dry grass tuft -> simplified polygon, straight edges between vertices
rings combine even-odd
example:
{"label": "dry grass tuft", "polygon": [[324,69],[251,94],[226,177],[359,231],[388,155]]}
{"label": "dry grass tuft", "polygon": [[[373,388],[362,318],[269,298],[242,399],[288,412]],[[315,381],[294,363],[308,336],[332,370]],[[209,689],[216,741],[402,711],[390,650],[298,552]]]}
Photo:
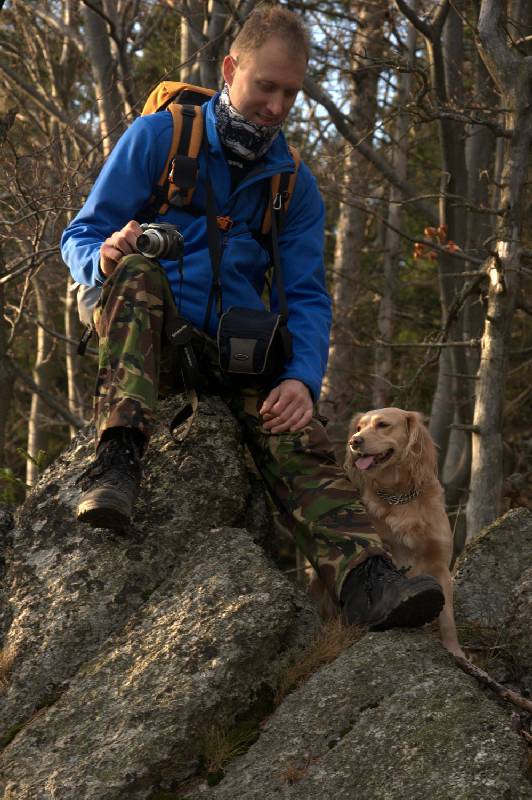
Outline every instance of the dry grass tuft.
{"label": "dry grass tuft", "polygon": [[303,653],[301,659],[289,667],[281,678],[280,684],[274,701],[276,706],[283,700],[285,696],[303,684],[319,668],[335,660],[342,652],[361,638],[366,630],[350,625],[346,625],[339,616],[324,623],[310,647]]}
{"label": "dry grass tuft", "polygon": [[234,758],[245,753],[249,747],[256,739],[258,735],[257,726],[241,724],[231,729],[213,725],[208,729],[204,737],[201,750],[204,764],[208,773],[214,775],[222,773],[225,765]]}
{"label": "dry grass tuft", "polygon": [[0,651],[0,692],[4,692],[8,689],[9,681],[16,654],[14,647],[12,645],[8,645],[1,650]]}
{"label": "dry grass tuft", "polygon": [[488,672],[503,664],[512,675],[517,675],[519,670],[515,662],[511,648],[508,643],[506,633],[502,626],[495,628],[473,623],[465,623],[456,626],[459,640],[468,657],[478,666]]}

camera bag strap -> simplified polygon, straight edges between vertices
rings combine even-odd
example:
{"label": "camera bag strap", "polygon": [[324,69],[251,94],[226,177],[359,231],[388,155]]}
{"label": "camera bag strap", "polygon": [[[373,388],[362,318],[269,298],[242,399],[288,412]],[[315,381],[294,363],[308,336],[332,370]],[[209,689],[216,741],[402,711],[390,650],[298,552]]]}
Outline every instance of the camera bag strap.
{"label": "camera bag strap", "polygon": [[[220,278],[221,244],[216,211],[216,202],[210,177],[207,171],[206,187],[207,191],[207,239],[211,258],[212,274],[212,282],[203,323],[203,331],[208,330],[214,300],[216,299],[216,312],[220,318],[222,311],[222,286]],[[283,222],[284,211],[282,205],[280,193],[278,191],[275,195],[271,195],[269,204],[270,216],[270,240],[273,271],[279,300],[279,307],[284,323],[288,321],[288,305],[285,292],[279,247],[279,229]]]}

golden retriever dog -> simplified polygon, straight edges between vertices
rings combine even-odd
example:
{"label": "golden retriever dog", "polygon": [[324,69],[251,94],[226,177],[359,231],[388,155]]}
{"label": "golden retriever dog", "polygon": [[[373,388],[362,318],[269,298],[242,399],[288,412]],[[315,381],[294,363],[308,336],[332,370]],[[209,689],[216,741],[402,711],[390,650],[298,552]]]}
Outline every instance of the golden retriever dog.
{"label": "golden retriever dog", "polygon": [[453,549],[453,536],[445,510],[443,490],[437,476],[436,448],[419,413],[393,408],[384,408],[355,415],[351,422],[344,466],[349,477],[360,489],[363,502],[396,567],[407,569],[407,577],[423,574],[430,574],[440,583],[445,597],[445,603],[439,619],[442,644],[455,655],[464,657],[457,638],[453,609],[453,593],[452,578],[449,570]]}

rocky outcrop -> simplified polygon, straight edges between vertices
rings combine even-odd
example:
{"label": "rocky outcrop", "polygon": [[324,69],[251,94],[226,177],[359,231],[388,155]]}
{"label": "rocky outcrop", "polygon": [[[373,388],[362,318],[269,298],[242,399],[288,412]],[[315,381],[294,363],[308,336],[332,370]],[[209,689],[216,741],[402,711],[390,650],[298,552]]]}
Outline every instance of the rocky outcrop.
{"label": "rocky outcrop", "polygon": [[508,650],[511,654],[516,678],[522,683],[528,692],[528,696],[532,698],[532,565],[522,575],[511,593],[504,625]]}
{"label": "rocky outcrop", "polygon": [[455,613],[458,622],[476,623],[483,626],[497,627],[504,624],[509,611],[511,593],[524,572],[532,562],[532,512],[524,508],[509,510],[505,515],[482,531],[479,536],[467,545],[460,557],[455,572]]}
{"label": "rocky outcrop", "polygon": [[478,690],[476,683],[457,669],[450,656],[425,632],[370,634],[342,654],[334,663],[322,668],[306,684],[288,697],[267,723],[258,742],[230,766],[223,781],[215,788],[194,793],[191,800],[286,800],[425,800],[432,797],[442,800],[523,800],[530,797],[531,786],[523,772],[524,748],[508,724],[508,712]]}
{"label": "rocky outcrop", "polygon": [[133,528],[122,536],[76,523],[72,515],[79,493],[75,481],[93,453],[90,432],[83,433],[42,479],[21,510],[7,561],[6,581],[12,621],[3,643],[4,653],[13,654],[7,690],[0,699],[1,740],[4,747],[0,761],[3,796],[19,800],[47,798],[146,798],[159,780],[183,780],[197,765],[201,737],[210,724],[230,722],[237,710],[245,709],[263,685],[274,686],[279,662],[315,627],[315,616],[300,593],[273,567],[253,540],[249,509],[254,507],[237,426],[221,401],[211,399],[201,404],[191,435],[180,444],[168,435],[168,422],[176,410],[170,401],[160,408],[160,426],[146,460],[146,473]]}
{"label": "rocky outcrop", "polygon": [[[443,650],[433,630],[366,635],[283,700],[273,714],[272,697],[283,669],[308,647],[317,628],[316,615],[298,588],[287,580],[265,552],[273,527],[260,485],[248,473],[237,426],[220,399],[204,400],[186,440],[174,441],[167,428],[177,409],[171,399],[159,406],[160,425],[146,458],[145,479],[131,530],[120,535],[76,523],[73,513],[79,494],[76,480],[92,455],[91,431],[84,431],[44,475],[19,512],[13,529],[6,523],[1,546],[5,563],[0,601],[0,797],[7,800],[175,800],[184,798],[339,798],[413,800],[430,797],[476,800],[520,800],[531,795],[525,771],[525,742],[511,726],[510,709],[483,691]],[[530,664],[528,627],[531,601],[531,574],[525,570],[532,529],[530,512],[510,512],[467,550],[458,568],[457,603],[462,621],[503,621],[514,641],[522,676]],[[214,788],[204,784],[206,741],[211,733],[240,725],[261,704],[262,727],[255,726],[256,744],[213,776],[222,781]],[[484,591],[493,599],[486,619]]]}

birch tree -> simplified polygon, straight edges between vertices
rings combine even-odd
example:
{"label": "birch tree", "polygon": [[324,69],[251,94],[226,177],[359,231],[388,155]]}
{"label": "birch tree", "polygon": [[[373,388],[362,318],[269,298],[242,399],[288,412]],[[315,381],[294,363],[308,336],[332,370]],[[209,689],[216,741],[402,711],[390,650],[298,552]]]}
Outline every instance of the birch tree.
{"label": "birch tree", "polygon": [[[381,408],[391,405],[393,396],[392,381],[393,351],[389,344],[393,340],[395,311],[394,305],[397,274],[400,260],[403,253],[403,246],[400,233],[402,222],[401,194],[395,185],[389,188],[389,206],[387,223],[384,234],[383,276],[382,289],[377,322],[380,342],[375,349],[373,408]],[[406,69],[398,74],[397,99],[398,113],[393,130],[393,140],[392,163],[400,180],[406,180],[408,167],[408,137],[411,121],[403,109],[410,100],[413,82],[412,71],[414,65],[417,35],[415,28],[409,24],[406,42]],[[417,3],[413,4],[413,11],[417,12]]]}
{"label": "birch tree", "polygon": [[467,506],[468,538],[474,537],[486,525],[492,522],[501,510],[503,472],[502,463],[502,429],[510,332],[522,285],[523,265],[522,231],[526,207],[528,168],[532,130],[532,56],[527,54],[532,25],[532,10],[527,2],[511,4],[512,15],[517,27],[518,37],[510,35],[505,3],[500,0],[481,0],[477,34],[481,57],[497,88],[506,134],[503,145],[501,184],[501,205],[486,267],[489,277],[473,425],[472,469],[469,501]]}
{"label": "birch tree", "polygon": [[[369,164],[349,142],[345,142],[341,154],[341,180],[342,201],[336,232],[336,244],[334,262],[333,300],[334,316],[328,372],[322,398],[322,405],[326,414],[334,417],[332,437],[340,442],[344,439],[348,421],[354,410],[352,401],[358,394],[357,366],[354,362],[350,333],[360,287],[360,263],[363,250],[366,219],[364,204],[358,198],[366,196],[370,171]],[[371,1],[349,5],[349,16],[356,19],[349,50],[351,54],[349,100],[349,113],[354,135],[371,140],[377,112],[377,88],[379,77],[378,65],[382,58],[384,47],[383,29],[385,9]]]}

